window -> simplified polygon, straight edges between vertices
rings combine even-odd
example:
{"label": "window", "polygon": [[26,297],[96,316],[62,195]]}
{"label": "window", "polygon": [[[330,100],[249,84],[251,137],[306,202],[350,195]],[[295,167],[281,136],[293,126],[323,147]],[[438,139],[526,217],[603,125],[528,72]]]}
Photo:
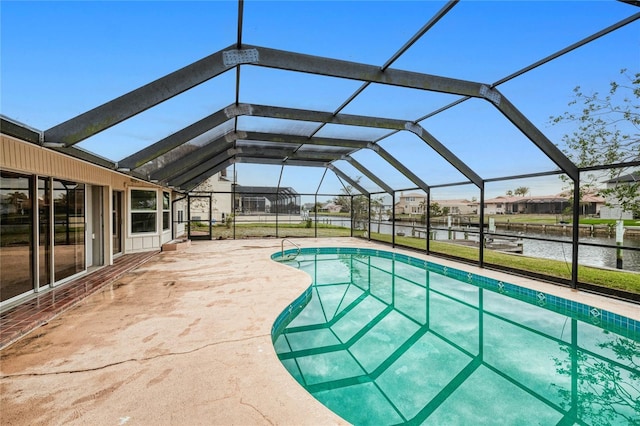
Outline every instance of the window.
{"label": "window", "polygon": [[130,193],[131,219],[131,233],[153,233],[157,232],[157,192],[154,190],[148,190],[132,189]]}
{"label": "window", "polygon": [[170,193],[166,192],[163,192],[162,209],[163,209],[162,218],[162,229],[165,231],[170,229]]}

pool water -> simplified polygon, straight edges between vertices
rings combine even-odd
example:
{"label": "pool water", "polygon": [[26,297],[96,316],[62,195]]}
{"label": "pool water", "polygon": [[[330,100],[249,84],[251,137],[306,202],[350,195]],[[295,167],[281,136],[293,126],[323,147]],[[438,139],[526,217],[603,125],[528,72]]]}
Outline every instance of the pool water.
{"label": "pool water", "polygon": [[437,425],[500,424],[510,425],[640,424],[640,324],[636,321],[599,309],[400,254],[370,249],[304,249],[296,258],[285,263],[309,273],[313,280],[313,285],[281,314],[273,328],[274,347],[283,365],[298,382],[318,400],[347,421],[356,425],[427,424]]}

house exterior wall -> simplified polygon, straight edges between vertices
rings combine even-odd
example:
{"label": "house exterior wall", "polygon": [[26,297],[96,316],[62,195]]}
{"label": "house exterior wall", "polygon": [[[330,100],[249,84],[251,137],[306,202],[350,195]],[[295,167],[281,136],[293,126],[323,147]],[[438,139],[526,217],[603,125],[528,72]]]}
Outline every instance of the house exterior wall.
{"label": "house exterior wall", "polygon": [[325,211],[331,213],[337,213],[341,212],[342,208],[342,206],[335,204],[330,202],[320,209],[318,210],[321,211]]}
{"label": "house exterior wall", "polygon": [[484,206],[485,210],[485,214],[492,215],[510,213],[518,212],[513,210],[513,205],[508,198],[504,197],[497,197],[489,200],[485,200]]}
{"label": "house exterior wall", "polygon": [[[395,206],[395,214],[416,214],[421,215],[425,213],[426,196],[422,194],[410,193],[411,194],[401,195]],[[452,200],[431,200],[432,204],[437,203],[441,208],[446,207],[449,209],[449,214],[472,214],[477,212],[477,203],[473,203],[467,200],[459,199],[454,199]]]}
{"label": "house exterior wall", "polygon": [[[223,178],[222,173],[219,172],[207,179],[195,188],[192,192],[201,192],[212,193],[212,218],[221,223],[223,219],[233,212],[232,203],[232,181]],[[196,216],[200,215],[208,218],[209,215],[208,206],[205,206],[201,203],[192,203],[191,208],[191,214]]]}
{"label": "house exterior wall", "polygon": [[[112,230],[111,217],[111,191],[123,191],[124,197],[122,218],[124,225],[123,241],[125,253],[150,250],[159,250],[162,244],[172,239],[171,230],[167,231],[162,229],[162,206],[160,201],[162,197],[162,187],[113,171],[95,165],[31,143],[22,141],[10,136],[0,134],[1,138],[0,159],[0,169],[42,176],[48,176],[107,188],[109,196],[105,197],[103,215],[105,219],[103,239],[104,243],[105,263],[112,264],[111,235]],[[129,190],[134,188],[158,190],[158,219],[157,232],[153,235],[135,235],[130,232]]]}
{"label": "house exterior wall", "polygon": [[633,214],[631,211],[627,211],[618,206],[609,207],[605,206],[600,208],[600,219],[614,219],[618,220],[633,219]]}
{"label": "house exterior wall", "polygon": [[[556,195],[520,197],[518,196],[499,196],[491,199],[485,200],[485,214],[493,215],[498,214],[562,214],[569,205],[569,196],[565,193]],[[601,196],[589,195],[583,198],[580,204],[580,215],[590,215],[597,214],[603,207],[604,201]]]}
{"label": "house exterior wall", "polygon": [[[0,248],[0,265],[5,260],[1,280],[3,295],[0,301],[0,310],[34,295],[54,288],[87,271],[87,267],[113,264],[114,254],[113,200],[116,192],[122,194],[120,253],[159,250],[164,243],[172,240],[171,201],[174,195],[171,190],[64,154],[5,134],[0,134],[0,167],[3,183],[23,182],[18,190],[11,193],[12,188],[5,188],[0,191],[3,206],[2,215],[6,221],[3,228],[3,244]],[[8,201],[14,193],[25,195],[25,212],[21,214],[20,225],[14,225],[16,215]],[[149,195],[151,200],[142,215],[136,216],[132,208],[132,193]],[[67,259],[72,258],[75,252],[78,260],[70,265],[75,269],[68,273],[61,266],[67,267]],[[56,239],[65,235],[61,228],[73,233],[71,240],[60,242]],[[133,228],[134,219],[144,218],[145,228]],[[26,271],[18,276],[11,271]],[[75,210],[69,215],[71,204]],[[44,255],[45,246],[50,254]],[[32,230],[24,233],[21,229]]]}
{"label": "house exterior wall", "polygon": [[419,194],[410,193],[405,195],[404,194],[399,197],[399,200],[396,204],[394,208],[396,214],[424,214],[424,203],[426,203],[426,196]]}
{"label": "house exterior wall", "polygon": [[[604,205],[599,209],[600,218],[605,219],[614,219],[618,220],[633,219],[633,211],[624,210],[617,199],[613,196],[608,196],[606,202],[609,206]],[[640,174],[632,174],[616,179],[611,180],[606,183],[606,187],[609,189],[614,188],[618,185],[622,185],[628,182],[635,182],[640,178]],[[640,198],[640,193],[636,195]]]}
{"label": "house exterior wall", "polygon": [[458,215],[464,215],[473,214],[477,213],[478,208],[478,204],[465,199],[453,199],[451,200],[432,200],[433,203],[438,203],[441,208],[448,207],[449,209],[449,214]]}

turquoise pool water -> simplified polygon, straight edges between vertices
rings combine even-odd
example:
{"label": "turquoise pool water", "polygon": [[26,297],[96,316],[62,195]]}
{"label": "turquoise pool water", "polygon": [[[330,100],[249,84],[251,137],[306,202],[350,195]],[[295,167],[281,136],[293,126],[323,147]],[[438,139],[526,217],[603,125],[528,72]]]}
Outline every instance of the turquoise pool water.
{"label": "turquoise pool water", "polygon": [[[283,312],[274,324],[272,332],[274,346],[282,363],[295,379],[318,400],[350,423],[357,425],[423,424],[438,425],[573,425],[640,424],[640,323],[600,309],[400,254],[371,249],[322,248],[304,250],[293,260],[284,263],[309,273],[313,280],[312,286]],[[280,252],[271,257],[278,261]]]}

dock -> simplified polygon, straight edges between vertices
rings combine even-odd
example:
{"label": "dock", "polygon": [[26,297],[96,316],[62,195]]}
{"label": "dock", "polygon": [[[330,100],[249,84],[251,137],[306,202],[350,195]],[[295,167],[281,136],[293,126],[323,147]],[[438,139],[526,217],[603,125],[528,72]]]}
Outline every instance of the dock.
{"label": "dock", "polygon": [[[510,253],[523,254],[523,243],[521,239],[499,238],[501,239],[493,238],[487,238],[485,245],[485,249]],[[463,239],[455,239],[451,240],[441,240],[455,244],[478,248],[479,246],[478,241]]]}

